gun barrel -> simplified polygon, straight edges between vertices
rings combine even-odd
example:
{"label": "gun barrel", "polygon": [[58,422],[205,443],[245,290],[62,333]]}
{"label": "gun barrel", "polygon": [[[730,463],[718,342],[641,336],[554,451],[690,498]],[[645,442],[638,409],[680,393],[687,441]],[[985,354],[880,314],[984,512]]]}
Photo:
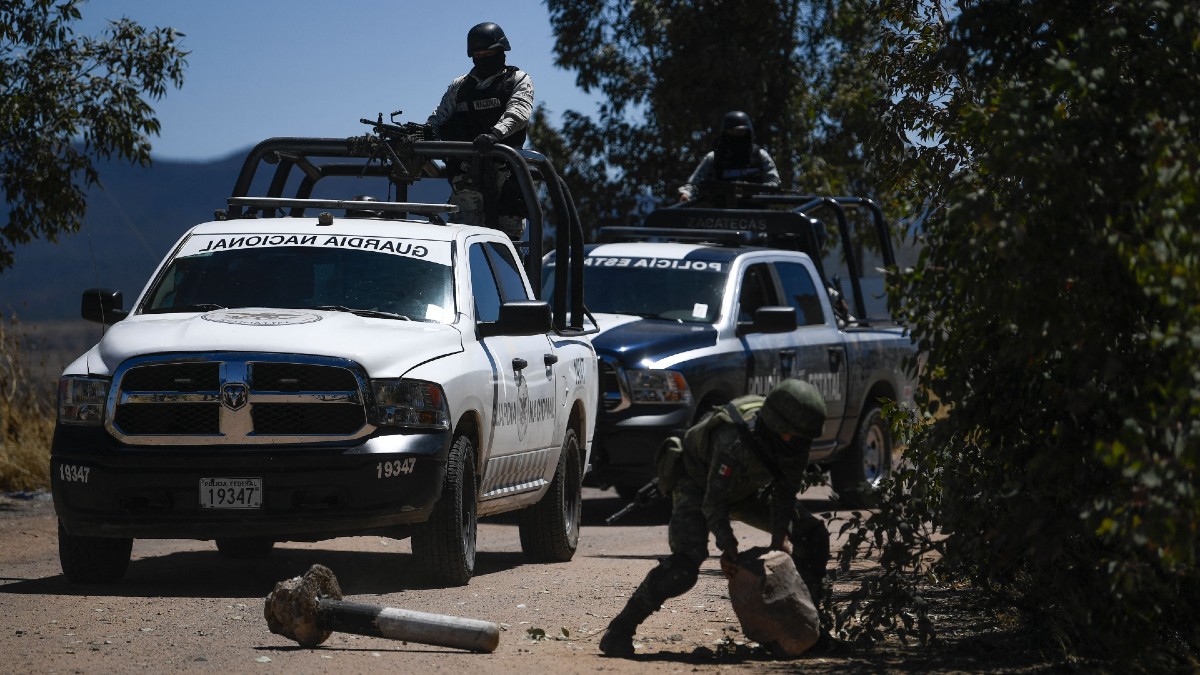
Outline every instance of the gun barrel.
{"label": "gun barrel", "polygon": [[614,513],[605,519],[605,524],[610,525],[626,515],[638,506],[636,502],[629,502],[628,504],[618,511]]}

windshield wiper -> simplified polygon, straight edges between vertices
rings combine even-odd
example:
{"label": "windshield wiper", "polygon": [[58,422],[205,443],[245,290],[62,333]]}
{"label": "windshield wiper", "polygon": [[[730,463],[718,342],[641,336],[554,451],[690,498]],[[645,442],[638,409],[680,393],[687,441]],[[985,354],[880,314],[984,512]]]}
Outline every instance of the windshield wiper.
{"label": "windshield wiper", "polygon": [[310,308],[319,310],[345,312],[365,317],[395,319],[407,321],[413,321],[410,317],[395,313],[372,309],[352,308],[340,305],[323,305]]}
{"label": "windshield wiper", "polygon": [[224,306],[210,303],[200,303],[196,304],[154,308],[146,310],[145,313],[149,314],[168,313],[201,312],[205,312],[223,309],[227,309]]}

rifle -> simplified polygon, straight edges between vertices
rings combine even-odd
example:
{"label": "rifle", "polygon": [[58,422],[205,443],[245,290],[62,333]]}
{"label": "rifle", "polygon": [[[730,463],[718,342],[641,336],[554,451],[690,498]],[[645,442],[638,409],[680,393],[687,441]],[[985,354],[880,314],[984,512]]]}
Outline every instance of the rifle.
{"label": "rifle", "polygon": [[646,507],[666,497],[658,490],[658,478],[654,478],[649,482],[638,490],[633,500],[621,509],[608,517],[605,521],[606,525],[610,525],[634,510]]}

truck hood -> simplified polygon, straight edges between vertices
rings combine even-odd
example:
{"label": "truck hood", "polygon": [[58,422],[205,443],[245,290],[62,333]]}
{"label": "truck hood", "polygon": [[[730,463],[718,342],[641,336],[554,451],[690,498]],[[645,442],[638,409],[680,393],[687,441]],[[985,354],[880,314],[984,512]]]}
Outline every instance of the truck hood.
{"label": "truck hood", "polygon": [[598,314],[594,316],[601,331],[591,339],[598,353],[615,357],[631,367],[646,361],[652,362],[668,356],[715,345],[719,334],[710,324],[684,323],[672,320],[646,319],[635,316],[612,314]]}
{"label": "truck hood", "polygon": [[363,317],[344,312],[249,308],[234,310],[221,310],[200,314],[132,315],[109,328],[99,345],[89,353],[87,370],[93,374],[110,374],[127,358],[150,354],[198,352],[259,352],[306,354],[350,359],[363,366],[372,377],[398,377],[421,363],[463,350],[461,336],[455,326],[437,323]]}

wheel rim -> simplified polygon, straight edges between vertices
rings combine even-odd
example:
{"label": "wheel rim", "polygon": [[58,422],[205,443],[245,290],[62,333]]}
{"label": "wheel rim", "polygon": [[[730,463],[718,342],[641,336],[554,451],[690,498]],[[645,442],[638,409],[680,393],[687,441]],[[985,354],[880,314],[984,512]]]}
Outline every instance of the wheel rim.
{"label": "wheel rim", "polygon": [[886,472],[888,445],[886,433],[877,417],[871,423],[862,443],[863,474],[866,482],[873,487],[877,486],[884,477]]}
{"label": "wheel rim", "polygon": [[[563,500],[565,532],[571,539],[577,530],[581,506],[580,473],[572,460],[568,458],[566,469]],[[572,447],[565,450],[574,454],[576,448]]]}
{"label": "wheel rim", "polygon": [[463,467],[464,475],[462,483],[461,507],[460,511],[462,539],[462,546],[468,561],[473,560],[475,555],[477,521],[474,515],[475,509],[475,479],[474,472],[468,467]]}

